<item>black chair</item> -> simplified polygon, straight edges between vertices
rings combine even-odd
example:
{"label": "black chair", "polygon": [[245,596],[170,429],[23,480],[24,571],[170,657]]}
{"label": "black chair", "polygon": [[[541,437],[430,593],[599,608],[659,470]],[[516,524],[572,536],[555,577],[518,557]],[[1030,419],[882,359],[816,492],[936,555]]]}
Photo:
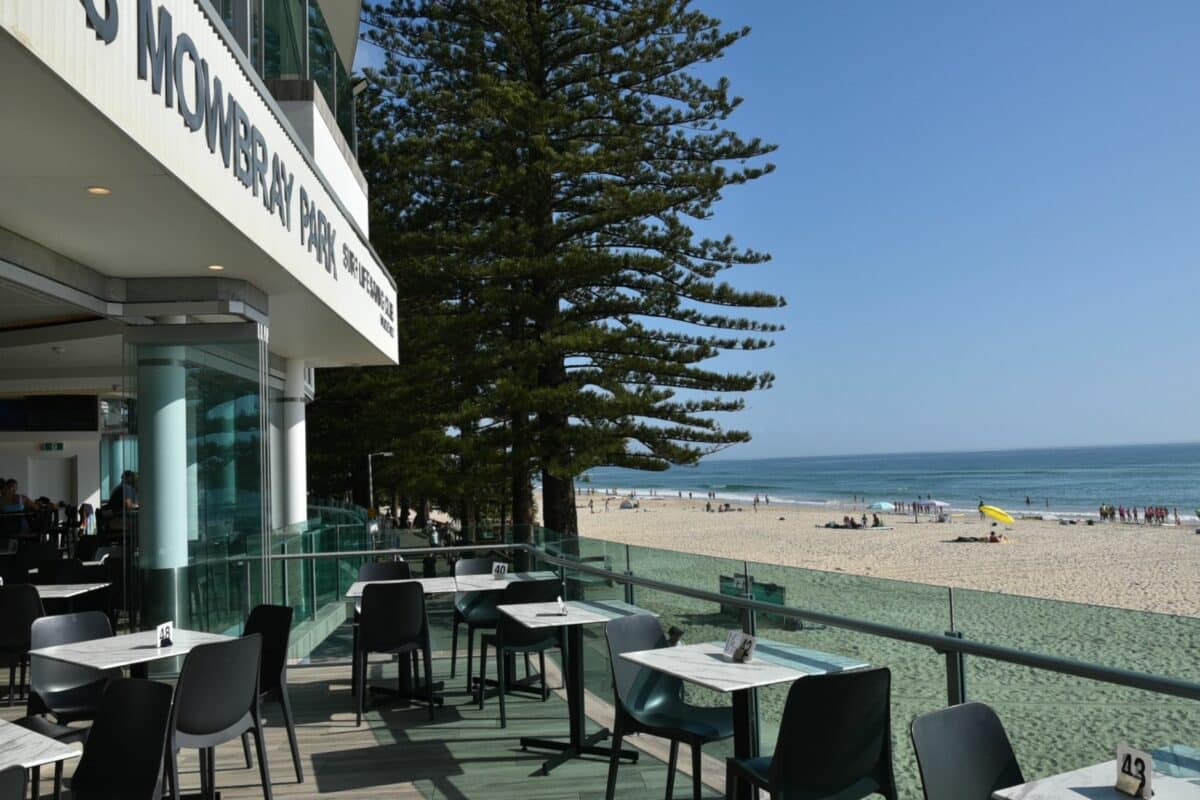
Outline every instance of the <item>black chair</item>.
{"label": "black chair", "polygon": [[172,711],[173,690],[169,685],[155,681],[119,678],[110,681],[101,699],[99,711],[70,784],[72,800],[109,800],[120,797],[124,800],[158,800],[162,793],[162,777]]}
{"label": "black chair", "polygon": [[711,708],[694,706],[684,702],[682,680],[635,664],[620,657],[622,653],[665,647],[669,645],[657,619],[649,615],[639,614],[614,620],[606,624],[605,629],[611,663],[615,700],[615,711],[606,800],[613,800],[623,736],[633,733],[645,733],[670,740],[666,798],[672,798],[678,749],[681,742],[689,744],[692,752],[693,796],[697,800],[701,797],[701,752],[703,744],[732,737],[734,730],[732,709],[727,707]]}
{"label": "black chair", "polygon": [[[356,726],[361,725],[367,690],[368,657],[371,652],[394,654],[402,658],[419,651],[423,654],[426,696],[429,707],[429,718],[433,721],[435,703],[430,632],[427,618],[423,588],[419,583],[379,583],[366,586],[362,598],[362,611],[354,656],[356,705]],[[404,664],[398,668],[403,672]]]}
{"label": "black chair", "polygon": [[200,752],[201,793],[210,797],[215,791],[215,746],[237,739],[246,731],[254,734],[261,781],[265,800],[271,800],[272,792],[261,717],[259,684],[262,638],[258,633],[232,640],[197,646],[186,657],[177,682],[168,740],[169,777],[173,800],[180,800],[177,758],[180,748],[197,748]]}
{"label": "black chair", "polygon": [[0,771],[0,800],[24,800],[26,791],[26,770],[18,765]]}
{"label": "black chair", "polygon": [[101,595],[104,601],[105,610],[114,629],[117,630],[122,610],[126,612],[128,627],[131,631],[135,629],[135,615],[127,598],[125,561],[118,550],[118,555],[109,555],[103,558],[103,562],[100,567],[104,572],[104,576],[101,582],[108,582],[109,586],[105,594]]}
{"label": "black chair", "polygon": [[34,582],[39,585],[70,584],[90,582],[86,569],[79,559],[71,559],[55,558],[53,559],[39,562],[37,566],[38,571]]}
{"label": "black chair", "polygon": [[[357,580],[361,582],[368,581],[379,581],[406,580],[411,578],[411,569],[409,563],[402,561],[379,561],[362,563],[359,568]],[[361,597],[356,599],[352,627],[352,654],[357,652],[357,638],[362,602]],[[354,667],[352,678],[352,690],[357,692],[358,669]]]}
{"label": "black chair", "polygon": [[[545,651],[554,647],[565,653],[562,627],[535,629],[528,628],[506,615],[500,614],[495,634],[485,634],[481,640],[478,695],[479,709],[483,710],[486,695],[486,659],[489,646],[496,649],[496,655],[501,728],[506,727],[505,697],[511,676],[507,674],[508,655],[537,653],[539,658],[539,671],[543,702],[549,698],[545,675]],[[501,595],[500,605],[553,602],[561,592],[561,583],[556,579],[534,581],[514,581],[501,592],[494,592]]]}
{"label": "black chair", "polygon": [[[298,783],[304,782],[301,760],[288,691],[287,674],[287,656],[293,612],[292,607],[271,605],[259,605],[252,610],[247,620],[243,635],[259,634],[262,638],[262,651],[259,684],[260,700],[274,699],[279,702],[287,731],[293,761]],[[242,735],[243,746],[247,768],[251,768],[248,732]]]}
{"label": "black chair", "polygon": [[97,560],[96,553],[99,546],[99,540],[97,536],[81,536],[77,541],[74,548],[74,557],[82,561],[90,561]]}
{"label": "black chair", "polygon": [[726,797],[734,797],[741,782],[768,791],[771,797],[849,800],[877,795],[893,800],[897,797],[893,772],[890,719],[890,672],[886,667],[802,678],[793,683],[787,699],[773,757],[726,760]]}
{"label": "black chair", "polygon": [[45,615],[38,590],[31,583],[5,584],[0,587],[0,667],[9,666],[9,680],[8,705],[12,706],[14,698],[14,679],[18,666],[20,670],[20,687],[23,695],[25,685],[30,646],[30,634],[33,621]]}
{"label": "black chair", "polygon": [[[59,724],[95,719],[106,684],[112,678],[120,676],[120,669],[103,671],[31,655],[30,686],[26,713],[31,716],[51,714]],[[44,616],[34,621],[31,626],[31,650],[41,648],[111,637],[113,633],[107,616],[101,612],[90,611],[78,613]]]}
{"label": "black chair", "polygon": [[[484,591],[482,592],[459,592],[455,594],[454,602],[451,667],[451,678],[455,678],[459,631],[460,624],[466,624],[468,633],[467,654],[467,692],[472,691],[472,665],[475,635],[476,630],[495,630],[500,615],[496,608],[498,604],[500,591]],[[489,558],[470,558],[457,561],[454,566],[455,576],[491,574],[494,560]]]}
{"label": "black chair", "polygon": [[1002,723],[991,708],[981,703],[965,703],[922,715],[914,720],[910,730],[926,800],[990,800],[994,791],[1024,783],[1023,776]]}

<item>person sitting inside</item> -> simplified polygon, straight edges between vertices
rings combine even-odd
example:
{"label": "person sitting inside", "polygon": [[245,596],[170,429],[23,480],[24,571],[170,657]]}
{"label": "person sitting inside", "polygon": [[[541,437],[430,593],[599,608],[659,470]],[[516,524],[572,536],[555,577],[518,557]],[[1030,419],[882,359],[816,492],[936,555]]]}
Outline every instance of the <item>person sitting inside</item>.
{"label": "person sitting inside", "polygon": [[118,512],[122,510],[133,510],[138,508],[138,502],[136,486],[136,475],[133,471],[127,470],[122,474],[122,481],[111,491],[109,503],[113,512]]}

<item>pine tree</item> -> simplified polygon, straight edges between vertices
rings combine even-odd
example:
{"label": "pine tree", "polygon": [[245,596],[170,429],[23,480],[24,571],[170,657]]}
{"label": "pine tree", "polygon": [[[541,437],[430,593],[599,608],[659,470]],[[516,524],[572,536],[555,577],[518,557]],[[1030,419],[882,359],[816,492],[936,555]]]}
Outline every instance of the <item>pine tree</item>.
{"label": "pine tree", "polygon": [[365,6],[366,39],[383,50],[384,66],[372,72],[372,146],[385,155],[394,204],[372,221],[408,263],[425,264],[443,290],[453,286],[453,303],[467,303],[478,334],[470,370],[475,394],[466,405],[479,421],[505,423],[515,523],[531,524],[531,498],[523,495],[530,473],[541,470],[546,527],[576,533],[573,475],[599,464],[657,470],[689,462],[750,437],[720,424],[717,417],[743,408],[741,393],[771,385],[772,374],[731,374],[707,364],[722,351],[769,348],[774,324],[738,315],[739,310],[775,308],[784,300],[767,292],[736,290],[722,278],[729,268],[768,261],[766,254],[736,246],[731,237],[703,238],[696,233],[727,187],[747,183],[773,170],[760,160],[775,148],[756,139],[745,140],[723,126],[741,101],[729,95],[728,80],[704,81],[696,68],[719,58],[749,30],[728,31],[683,0],[615,0],[585,3],[544,0],[397,0]]}

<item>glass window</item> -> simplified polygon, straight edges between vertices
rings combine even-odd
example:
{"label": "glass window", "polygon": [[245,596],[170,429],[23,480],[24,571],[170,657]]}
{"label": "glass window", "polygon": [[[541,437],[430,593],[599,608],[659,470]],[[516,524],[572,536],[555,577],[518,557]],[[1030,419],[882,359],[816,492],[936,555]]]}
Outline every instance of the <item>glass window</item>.
{"label": "glass window", "polygon": [[331,111],[336,114],[336,92],[338,57],[331,34],[318,4],[311,1],[308,6],[309,34],[309,61],[310,79],[316,83]]}
{"label": "glass window", "polygon": [[264,15],[265,62],[264,78],[300,79],[304,77],[303,51],[304,45],[304,24],[305,0],[265,0]]}

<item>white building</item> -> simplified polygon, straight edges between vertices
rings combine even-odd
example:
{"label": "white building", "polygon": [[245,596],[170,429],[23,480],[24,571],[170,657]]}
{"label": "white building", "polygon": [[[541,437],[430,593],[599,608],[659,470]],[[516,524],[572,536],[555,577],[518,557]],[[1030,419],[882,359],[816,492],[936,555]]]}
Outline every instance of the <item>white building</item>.
{"label": "white building", "polygon": [[271,531],[306,519],[305,404],[313,396],[316,367],[396,363],[395,285],[368,243],[367,186],[355,159],[352,71],[361,3],[351,0],[0,0],[0,477],[16,478],[26,495],[100,507],[129,470],[137,472],[136,511],[115,510],[101,530],[123,528],[126,560],[146,614],[215,629],[233,624],[262,592]]}

